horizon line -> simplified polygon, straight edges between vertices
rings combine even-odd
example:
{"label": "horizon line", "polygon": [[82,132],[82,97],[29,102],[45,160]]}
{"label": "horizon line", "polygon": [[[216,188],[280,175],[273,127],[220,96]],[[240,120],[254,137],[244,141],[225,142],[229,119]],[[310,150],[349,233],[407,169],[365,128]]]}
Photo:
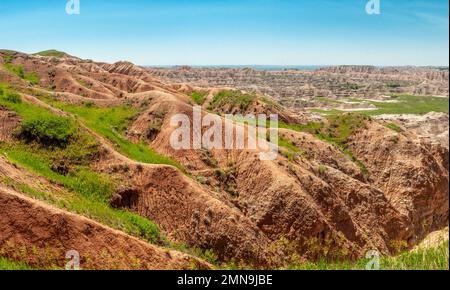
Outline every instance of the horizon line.
{"label": "horizon line", "polygon": [[443,65],[412,65],[414,64],[408,65],[386,65],[364,64],[325,64],[327,65],[321,64],[294,64],[290,65],[276,64],[163,64],[165,65],[153,64],[150,65],[146,64],[144,65],[138,64],[138,66],[149,67],[181,67],[185,66],[194,67],[246,67],[244,66],[253,67],[312,67],[325,67],[348,66],[358,66],[381,67],[415,67],[419,68],[424,67],[434,67],[449,68],[449,64]]}
{"label": "horizon line", "polygon": [[[289,65],[283,64],[139,64],[136,62],[130,60],[124,59],[114,61],[94,60],[96,59],[78,57],[76,54],[62,50],[51,48],[53,49],[42,50],[45,51],[50,50],[54,50],[66,53],[72,56],[77,57],[83,60],[91,60],[95,62],[99,62],[114,63],[123,61],[130,62],[136,65],[143,67],[156,67],[154,68],[163,67],[179,67],[183,66],[200,67],[246,67],[244,66],[253,67],[264,66],[271,67],[269,66],[278,67],[305,67],[309,66],[314,67],[324,67],[347,66],[360,66],[387,67],[411,67],[424,68],[428,67],[449,68],[450,64],[441,64],[437,65],[431,64],[424,65],[406,64],[287,64]],[[0,50],[9,50],[20,53],[24,53],[30,55],[36,54],[43,51],[33,52],[27,52],[19,50],[13,49],[4,48],[0,48]]]}

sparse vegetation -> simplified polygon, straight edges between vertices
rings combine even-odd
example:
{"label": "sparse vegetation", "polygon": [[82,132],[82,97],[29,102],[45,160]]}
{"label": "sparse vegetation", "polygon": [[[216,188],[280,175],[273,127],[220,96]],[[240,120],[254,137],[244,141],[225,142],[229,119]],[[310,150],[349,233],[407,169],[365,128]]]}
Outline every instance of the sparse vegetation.
{"label": "sparse vegetation", "polygon": [[218,167],[218,163],[217,161],[208,149],[204,148],[202,148],[201,153],[201,158],[204,163],[209,166],[213,168],[217,168]]}
{"label": "sparse vegetation", "polygon": [[[397,256],[391,257],[383,256],[380,260],[380,270],[449,270],[449,241],[447,240],[438,247],[405,252]],[[305,263],[288,267],[292,270],[365,270],[366,266],[370,259],[362,259],[355,263],[347,262],[331,263],[327,261],[322,261],[314,263]]]}
{"label": "sparse vegetation", "polygon": [[[376,110],[362,111],[355,111],[355,113],[371,116],[374,116],[386,114],[414,114],[423,115],[432,112],[440,112],[449,113],[449,99],[447,98],[427,96],[418,96],[402,94],[403,95],[392,95],[390,100],[386,101],[398,101],[396,102],[378,102],[361,99],[348,99],[351,101],[370,104],[376,107]],[[322,110],[320,109],[313,109],[310,111],[326,115],[340,115],[345,114],[345,112],[337,109]]]}
{"label": "sparse vegetation", "polygon": [[145,136],[148,140],[153,141],[161,131],[161,124],[150,124],[147,129],[145,133]]}
{"label": "sparse vegetation", "polygon": [[78,79],[77,81],[81,86],[85,88],[90,89],[92,88],[92,84],[82,79]]}
{"label": "sparse vegetation", "polygon": [[386,83],[386,87],[391,88],[398,88],[402,87],[402,84],[394,82],[388,82],[390,83]]}
{"label": "sparse vegetation", "polygon": [[77,105],[71,105],[59,102],[49,101],[53,106],[76,115],[80,121],[92,130],[103,136],[115,145],[117,150],[130,158],[137,161],[152,164],[165,164],[174,166],[184,171],[184,167],[174,160],[157,153],[144,143],[134,143],[123,136],[134,117],[138,114],[137,110],[127,106],[108,107],[106,108],[102,107]]}
{"label": "sparse vegetation", "polygon": [[324,97],[315,97],[315,100],[327,103],[337,104],[341,104],[342,102],[341,100],[335,99]]}
{"label": "sparse vegetation", "polygon": [[[12,184],[18,190],[51,203],[59,207],[81,214],[117,229],[123,230],[128,233],[145,239],[155,243],[160,243],[163,239],[160,234],[158,227],[150,221],[136,214],[130,212],[112,209],[108,203],[109,198],[114,191],[115,187],[115,182],[106,175],[94,172],[89,168],[87,159],[72,166],[70,172],[66,175],[62,173],[52,170],[52,161],[55,154],[57,159],[66,157],[70,159],[73,155],[80,155],[88,149],[83,148],[76,154],[70,152],[66,152],[67,149],[50,150],[40,146],[34,146],[18,143],[12,144],[0,144],[0,149],[8,158],[12,162],[20,165],[67,189],[69,193],[62,196],[55,196],[50,193],[43,192],[22,184]],[[79,142],[73,146],[80,146]]]}
{"label": "sparse vegetation", "polygon": [[20,95],[14,92],[6,91],[1,88],[0,89],[0,96],[4,96],[4,97],[6,101],[11,103],[18,104],[22,102]]}
{"label": "sparse vegetation", "polygon": [[341,110],[335,109],[310,109],[311,112],[323,115],[337,115],[344,114],[345,112]]}
{"label": "sparse vegetation", "polygon": [[11,63],[5,63],[4,66],[6,69],[12,73],[13,73],[22,79],[23,79],[30,82],[31,84],[35,85],[39,84],[39,76],[35,73],[26,73],[23,66],[21,65],[15,65]]}
{"label": "sparse vegetation", "polygon": [[201,249],[196,247],[190,246],[189,246],[185,243],[173,243],[169,246],[174,250],[175,250],[194,256],[198,257],[211,264],[216,266],[219,264],[217,255],[215,254],[213,250],[209,249]]}
{"label": "sparse vegetation", "polygon": [[232,108],[237,106],[241,111],[245,111],[251,103],[255,100],[256,96],[252,94],[244,93],[240,91],[234,90],[223,90],[214,96],[214,97],[208,109],[211,110],[228,106]]}
{"label": "sparse vegetation", "polygon": [[328,171],[328,168],[324,165],[319,165],[318,170],[319,174],[323,175],[324,174]]}
{"label": "sparse vegetation", "polygon": [[42,51],[34,54],[36,55],[52,57],[61,58],[67,56],[67,54],[63,52],[56,50],[52,49],[50,50]]}
{"label": "sparse vegetation", "polygon": [[317,136],[321,139],[333,144],[340,148],[345,149],[345,144],[350,136],[360,130],[369,119],[367,116],[356,114],[346,114],[342,115],[327,116],[327,122],[313,122],[301,125],[299,124],[287,124],[280,121],[280,128],[284,128],[302,132],[307,132]]}
{"label": "sparse vegetation", "polygon": [[0,50],[0,52],[3,52],[3,59],[5,63],[11,63],[14,57],[13,56],[12,52],[3,50]]}
{"label": "sparse vegetation", "polygon": [[190,95],[195,104],[202,106],[205,101],[208,94],[208,92],[198,91],[193,91]]}
{"label": "sparse vegetation", "polygon": [[327,117],[327,122],[313,122],[301,125],[299,124],[288,124],[281,122],[279,123],[279,127],[302,132],[308,132],[316,136],[316,137],[333,145],[339,149],[348,156],[354,162],[359,166],[363,176],[368,177],[369,172],[364,163],[356,158],[349,148],[347,144],[349,137],[351,136],[364,127],[366,122],[370,121],[370,117],[361,114],[353,113],[346,113],[348,114],[336,115],[331,115]]}
{"label": "sparse vegetation", "polygon": [[[409,172],[410,162],[417,164],[435,154],[445,153],[445,149],[427,146],[427,139],[421,137],[418,145],[415,134],[395,134],[405,130],[396,123],[379,122],[396,132],[379,130],[370,115],[389,112],[424,112],[448,104],[448,99],[401,95],[394,95],[389,102],[364,100],[364,104],[376,106],[379,110],[348,114],[337,110],[327,111],[328,117],[306,124],[287,124],[279,121],[280,127],[312,134],[287,134],[284,130],[278,138],[280,153],[289,159],[257,161],[259,150],[229,150],[217,152],[204,149],[184,151],[186,166],[191,169],[198,183],[178,179],[177,171],[163,172],[149,176],[143,164],[124,161],[118,153],[140,162],[155,164],[169,164],[185,171],[179,163],[152,150],[148,145],[152,140],[165,140],[172,131],[166,127],[170,115],[193,104],[204,105],[208,94],[200,89],[181,99],[166,97],[180,87],[163,81],[159,82],[139,68],[124,62],[109,65],[83,61],[50,60],[42,57],[35,57],[42,64],[47,61],[49,82],[44,85],[55,90],[52,94],[43,87],[33,86],[8,73],[3,76],[19,84],[17,88],[0,84],[0,116],[5,122],[0,138],[0,183],[8,200],[17,198],[15,191],[31,197],[26,204],[38,200],[55,207],[84,216],[105,225],[166,248],[156,250],[156,258],[137,254],[153,266],[186,267],[186,263],[201,267],[195,259],[183,258],[168,249],[174,249],[191,254],[221,268],[281,267],[291,265],[288,269],[364,269],[368,260],[353,261],[360,253],[360,240],[376,240],[386,244],[389,251],[401,255],[381,258],[381,269],[448,269],[448,241],[437,248],[406,252],[408,245],[403,234],[406,227],[421,230],[429,229],[428,224],[416,228],[415,221],[403,221],[401,210],[391,210],[389,194],[392,184],[383,184],[395,178],[401,190],[409,192],[397,202],[402,206],[416,211],[417,195],[405,179],[419,179],[431,187],[441,184],[449,175],[438,166],[429,166],[430,176],[421,174],[422,168],[397,178],[392,172]],[[387,77],[372,83],[359,76],[367,73],[352,74],[352,78],[345,78],[343,73],[334,73],[336,78],[326,79],[328,69],[320,70],[320,86],[308,86],[315,73],[308,73],[310,81],[293,83],[301,71],[285,78],[286,88],[273,91],[273,96],[282,102],[285,93],[301,96],[307,105],[331,106],[342,101],[321,97],[310,103],[315,94],[326,96],[355,96],[358,89],[369,97],[386,89]],[[237,90],[223,90],[213,96],[208,109],[220,114],[235,113],[238,117],[276,110],[284,120],[299,120],[317,117],[298,111],[286,109],[273,100],[261,97],[260,82],[252,86],[239,86],[259,93],[247,93]],[[34,250],[33,236],[23,237],[9,252],[0,246],[0,269],[29,269],[28,265],[16,262],[23,261],[36,268],[49,266],[35,261],[18,244],[25,241],[25,250]],[[6,69],[35,85],[39,83],[38,75],[25,72],[33,67],[29,58],[2,52]],[[128,243],[118,242],[114,250],[106,255],[128,255],[125,263],[139,267],[139,259],[132,256],[134,252],[143,250]],[[55,221],[43,226],[50,227],[52,249],[56,241],[73,243],[73,234],[63,235],[64,221]],[[91,77],[106,85],[99,89],[106,99],[83,101],[78,97],[83,90],[80,86],[92,88]],[[394,225],[392,236],[383,233],[383,223],[372,222],[384,214],[384,220],[402,221]],[[362,145],[371,140],[382,142],[377,148],[384,153],[371,156]],[[178,242],[172,242],[162,234],[158,226],[146,217],[156,219]],[[308,221],[317,219],[318,227],[292,223],[298,217]],[[20,213],[16,216],[6,216],[19,224],[30,219],[29,215]],[[53,50],[37,53],[45,56],[65,57],[65,53]],[[261,230],[274,230],[277,237],[261,239]],[[341,197],[358,206],[357,212],[342,205]],[[170,185],[161,193],[156,185],[162,178]],[[436,76],[439,87],[429,89],[444,94],[441,76]],[[190,227],[195,233],[186,245],[182,241]],[[371,197],[368,203],[355,184],[367,191]],[[374,179],[369,181],[369,172],[362,159],[373,168]],[[58,110],[41,106],[30,94]],[[113,259],[108,258],[102,265],[114,268]],[[257,132],[257,137],[271,141],[268,134]],[[318,144],[318,138],[335,146],[342,154],[327,144]],[[170,205],[165,208],[153,208],[153,203]],[[344,97],[342,107],[354,107]],[[241,122],[255,126],[257,118]],[[401,144],[407,143],[408,150],[397,150]],[[151,194],[151,200],[142,200],[142,194]],[[439,207],[434,211],[442,213],[442,205],[425,205]],[[181,206],[173,203],[174,199],[188,204]],[[178,71],[191,73],[194,69],[183,68]],[[386,162],[393,167],[379,170]],[[373,233],[360,232],[373,227]],[[163,110],[151,111],[158,104]],[[109,79],[106,71],[115,72]],[[83,255],[83,262],[89,259],[89,255]],[[58,75],[52,65],[58,65]],[[224,248],[222,240],[230,243]],[[48,247],[39,245],[44,252]],[[431,208],[418,208],[427,211]]]}
{"label": "sparse vegetation", "polygon": [[[167,243],[166,238],[162,236],[157,226],[149,220],[134,213],[111,208],[108,203],[109,198],[115,189],[115,182],[105,175],[94,172],[89,167],[91,159],[97,154],[98,146],[96,140],[77,126],[75,120],[65,117],[59,117],[44,108],[24,102],[11,101],[7,96],[11,94],[16,94],[13,89],[5,85],[0,85],[2,92],[0,96],[0,105],[4,106],[20,115],[23,120],[22,127],[34,138],[27,138],[28,144],[18,141],[10,144],[0,143],[0,151],[6,155],[11,162],[22,166],[53,182],[62,186],[68,190],[67,194],[60,196],[30,187],[24,184],[17,184],[11,180],[7,182],[22,192],[73,212],[81,214],[117,229],[158,244]],[[150,151],[147,146],[134,144],[122,137],[130,121],[137,112],[129,107],[101,108],[93,106],[78,106],[59,103],[57,107],[74,113],[92,129],[103,135],[112,141],[117,141],[117,146],[122,146],[132,156],[155,162],[154,155],[161,159],[161,163],[166,160],[158,155],[146,154]],[[39,142],[43,140],[57,140],[56,144],[65,146],[48,147],[48,142]]]}
{"label": "sparse vegetation", "polygon": [[284,122],[280,121],[279,122],[279,128],[282,128],[300,132],[308,132],[313,134],[317,134],[319,133],[321,128],[324,126],[323,123],[319,122],[313,122],[305,124],[288,124]]}
{"label": "sparse vegetation", "polygon": [[360,85],[355,83],[348,83],[343,86],[347,89],[354,90],[358,90],[364,87]]}
{"label": "sparse vegetation", "polygon": [[379,102],[370,102],[374,105],[379,109],[375,111],[360,112],[367,115],[395,114],[418,114],[422,115],[431,112],[440,112],[449,113],[449,99],[447,98],[436,97],[426,96],[420,96],[406,95],[394,95],[390,98],[399,102],[397,103]]}
{"label": "sparse vegetation", "polygon": [[295,160],[295,158],[304,154],[305,152],[299,148],[291,141],[279,136],[278,141],[278,145],[281,147],[287,149],[285,150],[281,150],[281,154],[283,155],[291,161]]}
{"label": "sparse vegetation", "polygon": [[12,261],[6,258],[0,257],[0,270],[32,270],[32,268],[26,264],[22,262],[20,262]]}
{"label": "sparse vegetation", "polygon": [[383,125],[387,126],[386,127],[394,131],[399,133],[403,132],[403,129],[398,125],[394,123],[387,123]]}
{"label": "sparse vegetation", "polygon": [[265,96],[261,97],[261,100],[266,104],[272,108],[278,109],[282,109],[282,106],[275,100],[271,98],[267,97],[263,97]]}
{"label": "sparse vegetation", "polygon": [[348,138],[362,128],[369,119],[368,117],[358,114],[346,114],[339,116],[331,116],[327,118],[328,122],[325,125],[319,132],[320,138],[336,144],[341,147],[345,147],[345,144],[348,140]]}
{"label": "sparse vegetation", "polygon": [[217,168],[215,171],[215,175],[218,181],[220,182],[222,189],[233,197],[237,197],[238,193],[236,187],[236,169],[235,167],[232,167],[224,169]]}
{"label": "sparse vegetation", "polygon": [[[52,195],[22,184],[13,184],[19,190],[35,197],[42,198],[55,205],[97,220],[102,223],[158,244],[164,239],[160,234],[158,227],[150,221],[134,213],[112,209],[109,205],[108,201],[115,188],[115,182],[105,175],[92,171],[89,166],[92,158],[97,153],[98,145],[95,139],[78,128],[73,121],[67,118],[58,117],[41,107],[24,102],[18,103],[9,102],[5,96],[5,87],[3,86],[4,92],[0,99],[0,104],[17,113],[23,118],[23,124],[30,124],[24,128],[31,128],[27,132],[34,137],[26,140],[30,143],[25,143],[19,140],[12,143],[0,143],[0,151],[6,155],[11,162],[18,164],[53,182],[62,186],[68,190],[68,194],[58,198]],[[41,140],[56,140],[60,142],[64,141],[64,146],[51,147],[41,144]],[[44,123],[34,122],[34,120],[44,119]],[[60,129],[51,128],[51,123]],[[14,92],[8,88],[6,92]],[[68,131],[64,130],[68,125]]]}

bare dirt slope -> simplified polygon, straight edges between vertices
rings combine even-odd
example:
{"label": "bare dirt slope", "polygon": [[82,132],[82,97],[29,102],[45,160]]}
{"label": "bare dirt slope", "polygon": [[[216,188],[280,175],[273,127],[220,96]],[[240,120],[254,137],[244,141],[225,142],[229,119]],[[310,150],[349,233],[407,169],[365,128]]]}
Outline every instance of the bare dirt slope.
{"label": "bare dirt slope", "polygon": [[413,244],[424,237],[428,233],[445,227],[448,222],[448,197],[449,193],[448,184],[448,150],[440,145],[421,141],[412,133],[399,133],[384,127],[373,121],[368,129],[352,137],[351,146],[355,154],[361,158],[368,167],[376,187],[383,191],[390,202],[399,212],[407,216],[411,224],[411,229],[415,234],[408,241]]}
{"label": "bare dirt slope", "polygon": [[41,268],[64,267],[66,262],[66,253],[72,250],[79,251],[82,265],[86,269],[187,269],[200,267],[209,268],[207,264],[181,253],[162,249],[148,244],[137,239],[106,227],[93,221],[52,207],[6,188],[0,186],[0,211],[1,215],[0,226],[0,250],[3,256],[27,262],[29,265]]}

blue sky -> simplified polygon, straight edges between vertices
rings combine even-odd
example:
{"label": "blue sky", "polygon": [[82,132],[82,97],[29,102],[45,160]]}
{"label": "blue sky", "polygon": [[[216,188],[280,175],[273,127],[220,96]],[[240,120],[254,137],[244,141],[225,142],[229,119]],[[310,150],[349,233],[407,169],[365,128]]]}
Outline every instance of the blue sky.
{"label": "blue sky", "polygon": [[81,15],[69,15],[65,13],[66,0],[0,0],[0,48],[12,49],[30,53],[51,48],[59,49],[80,57],[109,62],[128,60],[141,65],[171,65],[175,64],[202,65],[220,64],[227,65],[245,64],[308,65],[363,64],[384,65],[449,65],[449,0],[381,0],[381,15],[368,15],[364,9],[368,0],[132,0],[125,1],[111,0],[81,0]]}

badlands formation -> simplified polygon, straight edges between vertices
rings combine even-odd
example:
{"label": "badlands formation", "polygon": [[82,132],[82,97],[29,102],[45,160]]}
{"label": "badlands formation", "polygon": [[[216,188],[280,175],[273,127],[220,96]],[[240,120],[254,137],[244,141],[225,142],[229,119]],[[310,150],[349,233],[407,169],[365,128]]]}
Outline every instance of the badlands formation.
{"label": "badlands formation", "polygon": [[[128,62],[110,64],[81,59],[67,55],[32,55],[10,51],[0,51],[0,256],[37,267],[64,267],[65,253],[70,250],[78,250],[84,268],[166,269],[209,268],[225,263],[254,268],[280,268],[315,260],[357,260],[374,248],[384,255],[393,255],[419,245],[429,233],[446,228],[449,220],[448,127],[448,112],[408,117],[387,115],[373,116],[359,113],[323,114],[307,109],[317,107],[316,96],[338,101],[342,98],[368,98],[376,100],[390,94],[435,95],[448,102],[448,70],[441,69],[349,67],[324,68],[317,71],[290,71],[276,72],[222,69],[156,69],[140,67]],[[194,105],[201,105],[203,115],[275,113],[279,115],[280,122],[278,154],[276,160],[261,160],[256,150],[214,149],[176,150],[170,146],[171,133],[176,129],[170,121],[175,114],[185,114],[191,120]],[[293,107],[289,101],[296,98],[303,100]],[[43,251],[53,253],[42,258]]]}

